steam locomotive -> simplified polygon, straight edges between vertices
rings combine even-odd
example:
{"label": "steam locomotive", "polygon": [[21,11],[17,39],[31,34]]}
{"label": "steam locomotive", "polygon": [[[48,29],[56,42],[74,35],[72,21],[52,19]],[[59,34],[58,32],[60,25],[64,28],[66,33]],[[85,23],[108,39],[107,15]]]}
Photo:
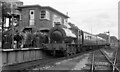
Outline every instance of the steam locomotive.
{"label": "steam locomotive", "polygon": [[99,48],[103,47],[107,45],[107,41],[104,39],[96,35],[94,35],[84,31],[77,28],[67,28],[63,26],[59,25],[56,26],[52,28],[51,28],[48,35],[50,40],[49,44],[46,45],[46,49],[44,49],[50,51],[52,55],[63,54],[61,55],[68,56],[73,55],[82,51],[88,50],[92,49]]}

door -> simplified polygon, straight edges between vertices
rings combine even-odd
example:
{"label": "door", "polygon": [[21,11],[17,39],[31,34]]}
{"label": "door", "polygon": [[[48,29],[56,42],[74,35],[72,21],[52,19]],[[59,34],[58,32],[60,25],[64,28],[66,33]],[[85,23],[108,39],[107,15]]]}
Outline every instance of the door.
{"label": "door", "polygon": [[30,10],[29,14],[30,14],[29,26],[30,25],[34,25],[34,22],[35,18],[34,20],[35,16],[35,11],[34,10]]}

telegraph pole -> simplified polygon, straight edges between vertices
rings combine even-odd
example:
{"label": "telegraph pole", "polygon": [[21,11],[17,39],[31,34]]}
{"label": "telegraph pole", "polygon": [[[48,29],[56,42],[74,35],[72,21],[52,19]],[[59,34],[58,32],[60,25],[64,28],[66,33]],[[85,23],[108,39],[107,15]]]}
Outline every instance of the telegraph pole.
{"label": "telegraph pole", "polygon": [[109,45],[110,43],[110,31],[108,31],[109,39]]}
{"label": "telegraph pole", "polygon": [[111,43],[110,40],[110,31],[104,33],[108,33],[108,43],[110,44]]}
{"label": "telegraph pole", "polygon": [[110,45],[110,31],[109,31],[105,33],[108,33],[108,42]]}
{"label": "telegraph pole", "polygon": [[12,31],[12,48],[14,45],[14,24],[13,26],[14,20],[14,15],[13,17],[14,13],[13,9],[14,11],[13,6],[13,1],[11,4],[11,14],[12,18],[11,19]]}

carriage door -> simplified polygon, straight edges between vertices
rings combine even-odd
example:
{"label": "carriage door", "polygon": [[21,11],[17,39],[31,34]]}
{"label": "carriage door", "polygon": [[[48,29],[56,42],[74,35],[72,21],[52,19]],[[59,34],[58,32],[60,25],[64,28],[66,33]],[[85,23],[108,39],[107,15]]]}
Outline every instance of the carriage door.
{"label": "carriage door", "polygon": [[30,15],[29,19],[30,17],[29,24],[30,25],[34,25],[34,20],[35,16],[34,18],[35,14],[35,11],[34,10],[30,10],[29,15],[30,13],[29,17]]}
{"label": "carriage door", "polygon": [[79,32],[79,44],[83,44],[83,33],[81,29]]}
{"label": "carriage door", "polygon": [[82,40],[82,44],[84,44],[84,33],[81,29],[81,33],[82,37],[81,35]]}

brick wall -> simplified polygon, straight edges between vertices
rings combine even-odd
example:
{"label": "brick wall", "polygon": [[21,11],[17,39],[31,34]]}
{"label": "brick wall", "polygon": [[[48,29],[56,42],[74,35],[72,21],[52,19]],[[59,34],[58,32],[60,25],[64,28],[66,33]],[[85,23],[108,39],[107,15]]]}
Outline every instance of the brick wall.
{"label": "brick wall", "polygon": [[64,17],[59,14],[48,9],[47,9],[50,13],[50,20],[42,19],[40,19],[40,11],[43,10],[42,8],[38,7],[28,7],[26,8],[22,8],[22,13],[21,11],[22,16],[22,20],[20,21],[20,25],[19,29],[21,29],[26,26],[29,26],[29,10],[35,10],[35,26],[39,28],[52,28],[53,26],[53,16],[54,14],[61,17],[62,19],[62,25],[64,22],[65,17]]}

